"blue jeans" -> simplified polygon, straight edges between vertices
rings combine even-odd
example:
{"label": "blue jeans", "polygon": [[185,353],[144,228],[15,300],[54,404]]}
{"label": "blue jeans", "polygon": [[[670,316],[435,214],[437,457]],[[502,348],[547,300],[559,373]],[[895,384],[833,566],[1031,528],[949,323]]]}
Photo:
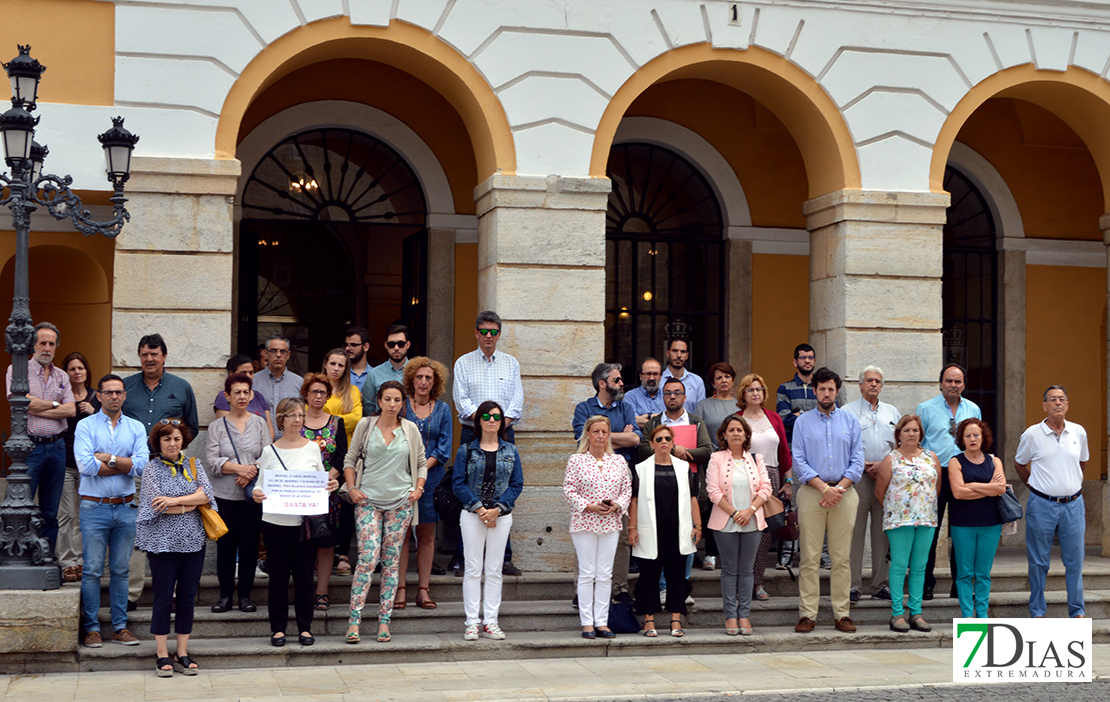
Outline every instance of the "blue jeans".
{"label": "blue jeans", "polygon": [[44,517],[44,526],[40,534],[50,542],[52,554],[55,549],[59,526],[57,518],[65,481],[65,439],[60,437],[55,442],[46,444],[35,444],[31,454],[27,457],[26,462],[30,479],[30,494],[33,498],[38,490],[38,503]]}
{"label": "blue jeans", "polygon": [[951,526],[951,536],[958,568],[956,582],[959,602],[962,616],[966,618],[987,618],[991,583],[991,570],[1000,538],[1002,525],[989,526]]}
{"label": "blue jeans", "polygon": [[1082,496],[1071,502],[1062,504],[1051,501],[1030,493],[1026,507],[1026,536],[1030,593],[1029,609],[1031,617],[1043,617],[1047,610],[1044,592],[1054,534],[1058,531],[1062,558],[1065,567],[1069,618],[1085,614],[1082,575],[1082,567],[1085,549],[1085,502]]}
{"label": "blue jeans", "polygon": [[101,597],[100,581],[106,561],[109,565],[110,577],[109,593],[112,627],[114,632],[127,627],[127,617],[129,562],[135,540],[137,511],[128,503],[116,505],[103,504],[82,500],[80,504],[80,524],[82,536],[84,567],[81,589],[82,611],[85,631],[100,631],[98,613]]}

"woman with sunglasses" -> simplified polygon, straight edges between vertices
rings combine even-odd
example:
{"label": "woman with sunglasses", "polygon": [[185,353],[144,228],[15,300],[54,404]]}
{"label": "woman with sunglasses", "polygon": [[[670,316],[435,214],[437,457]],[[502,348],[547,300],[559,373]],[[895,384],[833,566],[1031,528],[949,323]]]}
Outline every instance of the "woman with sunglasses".
{"label": "woman with sunglasses", "polygon": [[584,424],[578,451],[568,459],[563,487],[564,496],[572,509],[570,530],[578,561],[577,596],[583,639],[614,638],[615,634],[608,626],[608,614],[611,595],[612,571],[622,524],[622,515],[627,512],[631,496],[631,483],[628,466],[624,458],[614,453],[610,438],[610,419],[601,415],[593,415]]}
{"label": "woman with sunglasses", "polygon": [[629,543],[633,548],[633,555],[640,559],[640,571],[635,590],[635,605],[637,613],[645,615],[644,636],[657,637],[653,616],[661,611],[658,584],[661,572],[668,582],[666,608],[671,614],[671,637],[682,637],[681,616],[686,614],[685,598],[690,594],[690,584],[685,575],[687,556],[695,552],[695,544],[701,537],[701,515],[698,506],[698,477],[690,469],[690,464],[670,453],[675,441],[670,426],[658,425],[650,432],[649,441],[654,455],[634,467],[631,478],[632,499],[629,508]]}
{"label": "woman with sunglasses", "polygon": [[325,404],[324,411],[343,419],[348,445],[352,445],[354,431],[363,414],[361,393],[358,388],[352,385],[350,379],[350,362],[343,349],[337,347],[326,354],[321,372],[326,376],[330,384],[331,395]]}
{"label": "woman with sunglasses", "polygon": [[[285,631],[288,621],[288,592],[290,575],[293,581],[295,614],[299,633],[299,643],[304,647],[316,643],[311,631],[313,615],[313,585],[312,570],[318,550],[318,539],[303,539],[304,530],[302,516],[264,513],[262,520],[262,530],[267,549],[268,573],[268,609],[272,646],[280,647],[285,645]],[[259,481],[253,492],[254,501],[260,504],[267,498],[262,489],[262,477],[266,471],[326,471],[318,444],[305,438],[301,432],[305,418],[305,405],[300,396],[282,399],[277,405],[276,424],[282,436],[263,451],[259,460]],[[326,486],[329,493],[338,489],[338,481],[330,476]]]}
{"label": "woman with sunglasses", "polygon": [[[405,395],[403,386],[398,381],[386,381],[376,390],[377,413],[360,421],[355,431],[352,446],[344,461],[344,476],[355,511],[355,521],[358,537],[358,561],[351,589],[350,615],[346,643],[359,643],[362,614],[376,564],[382,563],[377,641],[383,643],[391,640],[390,623],[399,576],[400,548],[413,517],[415,504],[423,494],[427,473],[424,445],[417,425],[402,417]],[[361,476],[355,473],[360,452],[364,456]]]}
{"label": "woman with sunglasses", "polygon": [[[320,446],[322,459],[331,477],[338,479],[342,472],[348,443],[343,419],[323,411],[331,391],[328,378],[318,373],[308,373],[304,378],[300,392],[302,398],[306,403],[306,415],[301,435]],[[350,535],[353,530],[353,508],[333,494],[329,498],[329,535],[320,539],[316,562],[316,585],[315,608],[319,612],[330,609],[329,589],[334,557],[337,546],[346,545],[344,552],[349,552]]]}
{"label": "woman with sunglasses", "polygon": [[243,612],[255,612],[257,608],[250,599],[255,579],[262,522],[262,507],[246,497],[246,487],[257,477],[259,459],[264,449],[273,442],[271,423],[249,409],[253,397],[261,398],[261,394],[252,392],[252,379],[246,374],[234,373],[226,377],[224,393],[229,410],[226,415],[213,421],[208,427],[208,437],[205,454],[205,467],[209,473],[217,505],[228,532],[217,541],[217,571],[220,595],[211,610],[217,614],[231,610],[237,583],[239,609]]}
{"label": "woman with sunglasses", "polygon": [[[507,420],[501,407],[492,400],[480,404],[474,414],[474,441],[460,446],[455,458],[451,487],[463,506],[460,517],[465,563],[463,586],[464,607],[466,616],[464,640],[471,641],[479,639],[479,622],[482,634],[492,639],[501,640],[506,637],[498,624],[503,579],[502,568],[505,548],[512,522],[512,509],[523,487],[523,476],[520,456],[515,445],[505,440]],[[483,600],[482,585],[483,572],[486,580]]]}
{"label": "woman with sunglasses", "polygon": [[[156,672],[159,677],[172,677],[175,664],[180,665],[186,675],[197,675],[199,665],[186,654],[194,616],[194,606],[204,560],[206,533],[197,508],[203,505],[218,509],[208,477],[198,460],[185,458],[181,453],[191,441],[191,432],[181,419],[161,419],[154,426],[148,438],[151,458],[144,469],[136,523],[135,547],[147,552],[152,576],[153,607],[150,630],[156,642]],[[170,658],[167,648],[172,606],[177,592],[174,625],[177,637],[175,656]]]}
{"label": "woman with sunglasses", "polygon": [[707,492],[714,507],[710,514],[708,527],[716,532],[716,538],[721,557],[721,587],[727,636],[751,635],[750,614],[754,579],[753,570],[755,559],[766,524],[763,513],[763,505],[771,495],[771,484],[762,457],[751,452],[751,428],[742,416],[734,414],[724,420],[717,431],[717,442],[721,449],[711,456],[706,473]]}
{"label": "woman with sunglasses", "polygon": [[[791,496],[789,473],[792,467],[792,457],[786,437],[784,424],[777,412],[768,412],[763,409],[768,393],[766,383],[759,374],[750,373],[742,377],[738,385],[738,403],[741,415],[750,427],[750,450],[753,455],[762,457],[773,493],[789,500]],[[767,601],[770,597],[763,586],[768,553],[774,537],[769,530],[764,529],[753,567],[753,599]],[[779,548],[784,554],[792,554],[792,542],[781,542]]]}

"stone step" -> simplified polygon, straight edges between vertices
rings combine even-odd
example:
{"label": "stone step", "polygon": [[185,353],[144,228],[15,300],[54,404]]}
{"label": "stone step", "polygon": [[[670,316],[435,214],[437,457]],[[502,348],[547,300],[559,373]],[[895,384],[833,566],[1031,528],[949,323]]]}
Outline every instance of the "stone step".
{"label": "stone step", "polygon": [[[285,646],[277,649],[261,639],[191,639],[190,653],[202,667],[220,669],[264,668],[296,666],[552,658],[751,653],[793,653],[822,650],[885,649],[935,647],[952,647],[951,626],[938,626],[931,632],[894,633],[884,625],[862,625],[856,634],[843,634],[832,629],[831,620],[819,622],[819,628],[809,634],[795,634],[791,627],[762,627],[748,637],[727,637],[721,628],[687,628],[685,638],[671,638],[664,630],[656,640],[637,634],[618,635],[614,640],[582,640],[577,630],[554,632],[520,632],[506,629],[506,641],[484,639],[470,643],[462,640],[462,630],[443,634],[403,634],[395,631],[393,641],[380,645],[372,640],[374,628],[369,622],[364,626],[364,641],[350,646],[337,636],[320,636],[313,646],[301,647],[293,636]],[[154,666],[154,641],[142,641],[139,646],[127,647],[109,644],[99,649],[80,649],[75,655],[29,660],[25,672],[71,671],[148,670]],[[1110,622],[1096,621],[1094,625],[1094,643],[1110,643]]]}
{"label": "stone step", "polygon": [[[503,601],[498,622],[507,631],[556,632],[574,631],[580,627],[577,609],[566,601]],[[267,607],[261,605],[256,613],[244,613],[234,610],[219,615],[202,606],[195,611],[193,635],[198,639],[245,638],[264,639],[270,635]],[[394,611],[392,630],[400,635],[447,635],[461,631],[465,616],[462,602],[442,601],[434,611],[411,607]],[[792,627],[798,620],[797,599],[781,597],[753,603],[751,619],[756,627]],[[723,603],[718,597],[698,599],[688,613],[686,626],[711,630],[723,625]],[[346,632],[349,610],[345,602],[314,613],[313,632],[319,636],[341,636]],[[1024,618],[1028,616],[1028,595],[1023,593],[991,593],[990,616],[997,618]],[[890,602],[882,600],[864,600],[852,606],[851,617],[857,625],[885,626],[890,620]],[[950,598],[939,598],[924,603],[923,613],[927,621],[942,626],[961,616],[957,601]],[[1088,616],[1099,619],[1110,619],[1110,591],[1085,590],[1085,600]],[[129,614],[129,628],[139,639],[148,639],[152,609],[141,608]],[[1049,604],[1048,617],[1067,617],[1066,593],[1050,592],[1045,596]],[[373,631],[377,615],[377,599],[371,599],[364,610],[364,628]],[[110,631],[110,611],[104,607],[99,613],[102,631]],[[822,597],[820,616],[831,618],[832,607],[828,597]],[[663,613],[656,618],[665,626],[670,617]],[[296,624],[291,611],[290,632]]]}

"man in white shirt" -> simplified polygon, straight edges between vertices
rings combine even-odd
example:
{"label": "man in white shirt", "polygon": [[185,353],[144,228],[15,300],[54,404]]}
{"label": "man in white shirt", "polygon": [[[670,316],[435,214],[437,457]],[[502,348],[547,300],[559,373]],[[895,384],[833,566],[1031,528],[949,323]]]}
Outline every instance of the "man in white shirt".
{"label": "man in white shirt", "polygon": [[1066,420],[1068,397],[1063,386],[1055,385],[1048,388],[1043,395],[1043,407],[1047,419],[1030,427],[1022,434],[1015,459],[1015,467],[1018,475],[1030,489],[1026,510],[1026,537],[1030,594],[1029,607],[1031,618],[1045,617],[1047,608],[1044,592],[1054,534],[1058,533],[1065,570],[1069,617],[1085,617],[1082,572],[1085,544],[1085,503],[1081,492],[1085,466],[1089,458],[1087,434],[1082,426]]}
{"label": "man in white shirt", "polygon": [[844,405],[844,409],[858,416],[861,428],[861,441],[864,453],[864,473],[856,488],[859,497],[850,558],[852,583],[849,601],[856,602],[861,598],[863,552],[868,520],[870,515],[871,553],[871,569],[870,590],[873,599],[891,600],[889,586],[888,541],[882,526],[883,504],[875,498],[874,487],[878,464],[895,448],[894,429],[902,415],[894,406],[880,401],[879,396],[884,384],[882,369],[870,364],[862,370],[859,377],[861,399]]}

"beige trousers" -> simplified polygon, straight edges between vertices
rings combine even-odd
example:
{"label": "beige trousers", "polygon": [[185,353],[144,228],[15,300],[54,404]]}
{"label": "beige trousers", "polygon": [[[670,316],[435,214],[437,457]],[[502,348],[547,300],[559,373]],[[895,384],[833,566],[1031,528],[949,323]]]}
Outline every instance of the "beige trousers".
{"label": "beige trousers", "polygon": [[866,534],[868,527],[868,517],[870,517],[871,555],[871,574],[868,593],[873,595],[883,588],[888,586],[889,563],[887,562],[888,544],[887,537],[882,527],[883,513],[883,505],[874,496],[874,480],[865,474],[855,486],[859,498],[852,542],[851,562],[852,588],[862,590],[862,568]]}
{"label": "beige trousers", "polygon": [[852,538],[859,498],[854,486],[846,490],[835,508],[825,508],[820,505],[821,492],[808,485],[801,485],[797,491],[797,505],[799,524],[800,571],[799,576],[799,617],[816,620],[819,608],[820,588],[819,566],[823,542],[828,536],[828,548],[832,566],[830,581],[830,596],[835,620],[849,616],[851,577],[850,563]]}

